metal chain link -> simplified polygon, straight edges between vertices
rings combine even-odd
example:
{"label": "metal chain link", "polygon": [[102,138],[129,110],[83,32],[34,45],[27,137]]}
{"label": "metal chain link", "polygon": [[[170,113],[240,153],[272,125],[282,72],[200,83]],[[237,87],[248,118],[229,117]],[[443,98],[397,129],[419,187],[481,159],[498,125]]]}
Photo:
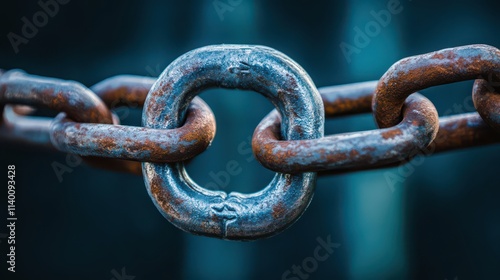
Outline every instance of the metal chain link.
{"label": "metal chain link", "polygon": [[[209,146],[215,135],[215,118],[209,106],[198,98],[194,100],[188,112],[186,123],[183,127],[169,131],[119,125],[119,119],[113,116],[109,108],[121,105],[137,104],[141,107],[155,79],[144,77],[122,75],[107,79],[92,87],[93,91],[77,83],[30,75],[18,70],[10,70],[0,77],[0,104],[20,104],[38,107],[47,107],[55,111],[63,111],[54,119],[31,117],[23,117],[16,114],[11,106],[7,106],[0,128],[2,138],[11,140],[50,146],[64,152],[87,156],[103,157],[107,159],[85,157],[86,161],[93,166],[142,175],[140,163],[120,160],[172,162],[187,160],[199,154]],[[92,111],[90,100],[95,100],[100,115]]]}
{"label": "metal chain link", "polygon": [[[394,64],[379,80],[317,89],[308,75],[296,62],[278,51],[262,46],[223,45],[200,48],[185,54],[169,65],[159,78],[122,75],[109,78],[89,88],[76,82],[30,75],[20,70],[0,71],[0,140],[20,142],[80,155],[91,165],[145,176],[146,187],[157,209],[177,227],[193,233],[227,239],[248,240],[271,236],[280,232],[295,222],[307,207],[314,192],[316,174],[325,175],[395,166],[410,159],[419,153],[428,154],[500,142],[500,51],[488,45],[472,45],[447,49],[403,59]],[[227,193],[203,189],[192,181],[184,170],[183,162],[203,152],[211,143],[215,135],[215,118],[209,106],[195,95],[210,87],[234,88],[257,91],[267,97],[277,108],[264,118],[255,130],[252,142],[254,155],[262,165],[278,173],[266,188],[254,194]],[[472,95],[477,112],[439,118],[433,103],[416,92],[427,87],[475,79]],[[380,129],[323,136],[324,118],[372,112]],[[133,105],[144,108],[143,127],[121,126],[112,108]],[[30,116],[33,110],[19,105],[50,109],[59,113],[54,119]]]}

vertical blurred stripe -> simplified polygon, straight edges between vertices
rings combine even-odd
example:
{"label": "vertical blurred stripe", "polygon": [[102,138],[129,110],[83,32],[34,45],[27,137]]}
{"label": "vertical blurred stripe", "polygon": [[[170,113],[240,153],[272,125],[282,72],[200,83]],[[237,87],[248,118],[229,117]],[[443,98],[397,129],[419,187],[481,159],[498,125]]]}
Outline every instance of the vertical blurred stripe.
{"label": "vertical blurred stripe", "polygon": [[[405,211],[404,202],[405,189],[396,187],[394,193],[389,187],[382,172],[361,172],[347,177],[345,183],[346,217],[343,219],[346,237],[350,279],[407,279],[407,257],[406,253],[404,216]],[[363,46],[355,44],[356,27],[365,33],[365,28],[368,23],[375,20],[370,11],[378,12],[383,9],[387,9],[387,4],[389,0],[376,3],[372,1],[362,0],[350,1],[347,7],[344,25],[345,29],[342,41],[358,48],[360,52],[351,54],[347,70],[355,81],[379,78],[391,63],[398,60],[401,46],[400,35],[398,31],[397,18],[404,16],[408,3],[401,1],[403,9],[401,13],[391,16],[390,22],[384,27],[380,25],[380,32],[373,36],[368,36],[369,42]],[[363,129],[358,122],[349,122],[350,129]]]}
{"label": "vertical blurred stripe", "polygon": [[[227,241],[210,238],[202,238],[190,235],[185,238],[187,246],[185,250],[183,272],[184,278],[196,280],[201,279],[212,280],[237,279],[242,280],[251,279],[253,263],[255,259],[254,253],[255,247],[248,243],[243,246],[244,243]],[[253,0],[238,0],[230,1],[224,0],[218,1],[219,5],[228,5],[232,3],[237,4],[222,12],[215,9],[213,0],[205,1],[195,1],[197,9],[191,12],[199,14],[194,17],[196,21],[193,25],[194,30],[189,31],[195,48],[205,45],[218,44],[251,44],[256,38],[255,29],[256,25],[255,12],[255,5]],[[238,131],[239,126],[243,127],[247,124],[237,124],[238,127],[231,127],[236,123],[230,122],[225,124],[225,129],[217,129],[218,141],[222,141],[232,159],[240,159],[237,154],[232,157],[237,148],[237,144],[233,144],[247,139],[249,131],[242,132]],[[212,102],[214,111],[221,106],[224,110],[224,114],[217,116],[218,127],[223,127],[224,118],[232,115],[228,110],[234,107],[230,98],[225,99],[223,95],[213,94],[207,97],[207,102]],[[208,174],[213,167],[205,162],[193,162],[192,174],[203,172]],[[214,156],[210,158],[210,162],[216,166],[224,166],[228,159],[223,156]],[[243,181],[242,185],[238,186],[238,191],[244,191],[251,188],[252,180],[238,180],[239,182]],[[244,176],[255,177],[255,170],[244,169]],[[215,165],[215,161],[223,161],[222,165]],[[233,41],[225,41],[224,38],[233,38]],[[244,99],[247,95],[241,95],[238,99]],[[235,179],[228,183],[233,187]],[[217,148],[218,143],[214,143],[213,149]],[[225,6],[217,6],[222,10]],[[220,149],[216,152],[221,153]],[[220,170],[211,170],[215,172]]]}

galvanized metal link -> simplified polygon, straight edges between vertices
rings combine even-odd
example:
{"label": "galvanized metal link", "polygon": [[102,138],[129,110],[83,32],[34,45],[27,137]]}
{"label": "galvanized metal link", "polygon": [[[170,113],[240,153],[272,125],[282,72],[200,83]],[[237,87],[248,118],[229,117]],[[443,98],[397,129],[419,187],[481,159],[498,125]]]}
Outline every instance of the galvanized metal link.
{"label": "galvanized metal link", "polygon": [[[234,88],[256,91],[268,98],[277,108],[283,116],[283,124],[280,129],[284,139],[293,140],[319,138],[323,136],[324,114],[320,96],[310,77],[299,65],[283,54],[267,47],[239,45],[222,45],[206,47],[189,52],[180,57],[168,66],[148,94],[143,115],[143,123],[146,127],[158,129],[172,129],[180,126],[186,113],[186,108],[193,98],[203,90],[211,87]],[[183,163],[163,164],[146,162],[142,165],[147,189],[159,211],[174,225],[191,233],[227,239],[250,240],[275,235],[289,226],[298,219],[308,205],[313,195],[316,177],[315,173],[286,174],[278,173],[266,188],[254,194],[228,193],[204,189],[191,180],[185,171]]]}

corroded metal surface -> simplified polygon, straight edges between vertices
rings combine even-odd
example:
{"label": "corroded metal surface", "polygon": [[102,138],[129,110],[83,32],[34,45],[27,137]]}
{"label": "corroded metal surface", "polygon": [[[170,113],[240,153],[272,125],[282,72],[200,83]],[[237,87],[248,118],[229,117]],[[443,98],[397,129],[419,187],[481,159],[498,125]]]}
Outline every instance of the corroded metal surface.
{"label": "corroded metal surface", "polygon": [[48,108],[58,112],[64,112],[72,119],[78,122],[103,123],[112,124],[112,117],[111,113],[103,102],[90,90],[78,82],[29,75],[19,70],[11,70],[0,76],[0,103],[5,104],[20,104]]}
{"label": "corroded metal surface", "polygon": [[[82,85],[76,82],[62,80],[31,75],[19,70],[12,70],[6,72],[0,76],[0,104],[20,104],[48,108],[58,112],[64,112],[73,119],[80,122],[103,123],[112,123],[112,118],[111,113],[103,102],[88,89]],[[1,112],[3,121],[0,126],[2,138],[29,143],[40,144],[44,146],[50,146],[49,139],[50,118],[31,117],[16,113],[12,107],[7,106],[5,114]]]}
{"label": "corroded metal surface", "polygon": [[36,145],[51,149],[54,148],[50,140],[50,127],[52,119],[44,117],[34,117],[24,116],[24,112],[16,112],[15,106],[9,105],[4,105],[3,118],[0,124],[0,138],[3,140],[30,145]]}
{"label": "corroded metal surface", "polygon": [[477,79],[474,84],[473,91],[473,98],[475,106],[478,112],[485,121],[487,123],[498,131],[500,132],[500,82],[491,80],[491,76],[487,79]]}
{"label": "corroded metal surface", "polygon": [[310,171],[320,171],[340,168],[370,166],[376,164],[383,164],[398,161],[402,157],[408,157],[414,150],[423,149],[429,145],[436,135],[439,126],[437,111],[429,100],[418,94],[413,94],[407,99],[404,109],[404,118],[398,125],[389,128],[328,136],[318,139],[308,140],[280,141],[279,129],[281,124],[278,112],[274,111],[265,118],[258,126],[254,134],[252,144],[255,157],[266,167],[275,171],[292,173]]}
{"label": "corroded metal surface", "polygon": [[327,87],[323,87],[318,89],[321,95],[324,105],[326,117],[349,115],[371,112],[371,105],[373,93],[377,85],[378,81],[366,81],[368,82],[352,83],[353,84],[338,85]]}
{"label": "corroded metal surface", "polygon": [[[429,142],[430,137],[425,132],[425,125],[420,131],[415,127],[411,128],[419,122],[410,122],[411,117],[417,118],[421,124],[432,121],[431,129],[436,133],[435,109],[429,117],[416,113],[420,111],[417,107],[415,112],[404,115],[403,121],[395,127],[386,129],[367,131],[329,136],[321,139],[293,141],[280,141],[280,118],[276,111],[272,113],[261,122],[255,131],[253,139],[254,154],[264,166],[278,172],[295,172],[318,171],[320,175],[327,175],[395,166],[406,162],[416,154],[429,155],[435,153],[495,143],[500,143],[500,135],[484,122],[477,113],[471,113],[439,118],[439,127],[437,135],[433,141]],[[325,109],[332,108],[326,116],[330,117],[357,114],[371,111],[371,100],[377,85],[377,81],[366,82],[319,88]],[[430,102],[426,99],[416,98],[412,97],[413,107],[423,106],[427,108]],[[394,133],[398,127],[403,127],[402,131],[412,131],[412,136],[402,133]],[[415,109],[409,106],[404,106],[404,112],[410,112]]]}
{"label": "corroded metal surface", "polygon": [[[159,79],[127,75],[116,76],[98,83],[89,89],[76,82],[29,75],[19,70],[0,71],[0,139],[40,145],[83,156],[92,166],[144,175],[147,190],[158,210],[174,225],[191,233],[227,239],[248,240],[271,236],[280,232],[295,222],[307,207],[313,197],[317,170],[323,175],[389,167],[406,163],[417,156],[500,142],[500,50],[487,45],[470,45],[402,59],[391,67],[380,80],[323,88],[318,91],[305,71],[295,62],[283,54],[267,47],[255,46],[221,45],[197,49],[182,56],[165,69]],[[190,179],[182,163],[206,149],[215,135],[215,119],[208,105],[195,96],[203,90],[214,87],[257,91],[268,98],[276,107],[258,126],[253,136],[253,151],[264,166],[278,172],[269,185],[262,190],[252,194],[228,193],[203,189]],[[476,78],[473,90],[473,100],[478,112],[439,118],[431,102],[416,92],[427,87]],[[372,110],[380,129],[334,135],[323,137],[324,114],[329,117],[367,113]],[[118,106],[141,108],[144,104],[143,127],[123,126],[112,112]],[[33,110],[16,104],[48,108],[60,113],[55,119],[28,116]]]}
{"label": "corroded metal surface", "polygon": [[188,110],[186,122],[182,127],[169,130],[127,126],[84,123],[78,123],[66,118],[64,114],[60,114],[52,123],[51,132],[51,139],[56,148],[60,150],[85,156],[93,156],[153,162],[174,162],[186,160],[195,156],[204,151],[209,146],[215,135],[215,119],[208,105],[199,98],[195,98]]}
{"label": "corroded metal surface", "polygon": [[[99,97],[80,83],[30,75],[18,70],[11,70],[0,76],[0,104],[21,104],[37,107],[44,107],[57,111],[62,111],[54,121],[50,118],[25,116],[22,112],[15,112],[15,107],[6,105],[3,119],[0,125],[0,133],[3,139],[55,148],[63,152],[74,153],[85,157],[86,162],[92,166],[141,175],[142,171],[139,161],[171,162],[189,159],[205,150],[214,138],[215,132],[215,119],[209,107],[200,98],[194,101],[190,116],[185,126],[170,132],[163,130],[152,130],[141,127],[120,126],[108,108],[119,106],[142,106],[149,90],[155,79],[147,77],[121,75],[103,81],[93,86]],[[126,161],[120,159],[131,159],[135,161]]]}
{"label": "corroded metal surface", "polygon": [[[495,132],[477,113],[468,113],[451,116],[444,116],[439,118],[439,127],[437,135],[434,140],[426,150],[432,148],[433,152],[440,152],[484,145],[500,142],[500,134]],[[325,108],[337,108],[330,112],[327,116],[332,117],[355,114],[366,112],[371,112],[371,103],[366,100],[371,100],[375,93],[378,81],[368,81],[370,82],[357,83],[319,88],[319,91],[323,99]],[[499,107],[493,102],[489,102],[491,110]],[[480,112],[480,106],[476,106]],[[490,95],[493,93],[486,93]]]}
{"label": "corroded metal surface", "polygon": [[96,84],[90,88],[97,96],[99,96],[108,107],[113,108],[120,106],[126,106],[130,107],[133,106],[142,107],[149,91],[157,79],[152,77],[148,77],[131,75],[119,75],[104,80]]}
{"label": "corroded metal surface", "polygon": [[432,145],[427,148],[434,153],[467,148],[496,143],[500,143],[500,133],[498,133],[483,120],[478,113],[466,113],[468,114],[463,114],[445,117],[440,118],[440,126],[438,134]]}
{"label": "corroded metal surface", "polygon": [[[284,117],[281,133],[285,139],[292,140],[319,138],[323,136],[324,113],[319,93],[308,75],[299,65],[283,54],[269,48],[256,46],[222,45],[202,48],[190,52],[180,57],[167,67],[151,90],[146,101],[143,116],[143,124],[147,127],[159,129],[172,129],[181,126],[188,105],[194,96],[204,89],[213,87],[234,88],[256,91],[264,95],[274,104]],[[227,239],[247,240],[270,236],[282,231],[298,219],[309,203],[313,195],[316,173],[286,174],[278,173],[266,188],[254,194],[229,193],[206,190],[190,180],[181,162],[174,164],[143,163],[143,171],[147,189],[159,211],[172,223],[182,229],[193,233]]]}
{"label": "corroded metal surface", "polygon": [[429,87],[449,83],[475,79],[479,77],[485,78],[489,76],[497,81],[500,77],[500,51],[493,47],[485,45],[470,45],[466,46],[446,49],[421,55],[405,58],[392,65],[388,71],[381,78],[374,96],[372,106],[375,118],[379,127],[384,128],[395,125],[400,121],[401,115],[401,109],[406,98],[411,94]]}

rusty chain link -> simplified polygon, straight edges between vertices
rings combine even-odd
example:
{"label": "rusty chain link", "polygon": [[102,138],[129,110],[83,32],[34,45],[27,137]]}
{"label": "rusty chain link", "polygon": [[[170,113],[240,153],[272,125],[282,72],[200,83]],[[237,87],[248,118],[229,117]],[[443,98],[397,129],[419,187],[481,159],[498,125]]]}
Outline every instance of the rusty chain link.
{"label": "rusty chain link", "polygon": [[[395,142],[399,139],[403,140],[403,130],[399,131],[396,127],[404,125],[404,120],[394,127],[396,130],[390,130],[384,129],[329,136],[301,144],[310,146],[310,150],[316,150],[316,161],[322,160],[326,167],[320,165],[314,166],[304,162],[298,162],[294,165],[283,163],[283,160],[290,158],[297,160],[298,149],[288,148],[292,151],[281,159],[279,155],[283,152],[276,152],[277,156],[260,158],[265,152],[275,146],[295,145],[295,142],[279,141],[279,131],[275,131],[280,125],[279,115],[273,112],[269,115],[258,125],[253,138],[254,153],[259,161],[265,166],[276,171],[289,172],[318,171],[320,175],[325,175],[393,166],[405,161],[417,152],[430,153],[436,153],[500,142],[500,133],[496,133],[477,113],[469,113],[439,118],[439,122],[434,118],[432,125],[440,124],[433,141],[423,146],[418,141],[427,140],[424,133],[426,129],[425,125],[416,135],[424,138],[413,139],[417,145],[403,141]],[[320,88],[319,89],[324,104],[325,114],[327,118],[371,112],[371,101],[379,81],[366,82]],[[393,145],[388,148],[384,143],[389,141]],[[427,99],[422,99],[428,107],[430,105]],[[391,148],[398,152],[391,155]],[[497,98],[493,91],[489,93]],[[386,137],[381,136],[385,130]],[[433,107],[426,108],[435,111]],[[310,156],[307,160],[314,160]],[[265,143],[271,146],[266,148]],[[431,118],[419,118],[423,120]],[[427,151],[430,147],[433,151]],[[332,159],[327,157],[337,157]],[[280,161],[282,165],[278,165]]]}
{"label": "rusty chain link", "polygon": [[[264,46],[221,45],[201,48],[185,54],[170,64],[158,78],[123,75],[112,77],[88,88],[77,82],[30,75],[20,70],[0,71],[0,139],[42,146],[81,156],[92,166],[144,175],[147,190],[158,209],[170,222],[182,229],[193,233],[227,239],[248,240],[271,236],[280,232],[295,222],[307,207],[314,193],[316,174],[324,175],[394,166],[406,161],[418,154],[428,154],[500,142],[500,52],[497,48],[485,45],[472,45],[447,49],[403,59],[394,64],[379,80],[317,89],[308,74],[295,62],[284,54]],[[215,136],[215,118],[209,106],[195,95],[211,87],[252,90],[266,96],[276,107],[255,129],[252,144],[254,154],[261,164],[278,173],[267,187],[254,194],[227,193],[205,189],[190,180],[182,163],[206,150]],[[477,112],[439,118],[433,103],[417,92],[428,87],[473,79],[472,98]],[[379,129],[323,136],[324,118],[372,112]],[[144,107],[142,127],[122,126],[113,111],[117,106]],[[54,118],[32,116],[33,108],[48,108],[59,114]]]}
{"label": "rusty chain link", "polygon": [[[118,76],[103,81],[93,86],[94,92],[77,83],[29,75],[21,71],[11,70],[0,76],[0,104],[21,104],[39,107],[47,107],[55,111],[64,111],[53,120],[17,116],[10,106],[6,106],[5,120],[2,124],[3,136],[12,140],[50,145],[59,150],[84,156],[94,156],[105,157],[105,160],[92,157],[85,158],[93,166],[142,175],[140,163],[121,160],[125,159],[138,161],[155,160],[160,162],[185,160],[195,156],[207,148],[215,136],[215,118],[209,107],[200,99],[195,99],[191,105],[185,125],[173,131],[157,130],[119,125],[119,120],[110,113],[109,107],[136,103],[142,106],[148,92],[155,80],[146,77],[126,76]],[[179,141],[179,137],[183,139],[190,135],[193,141]],[[35,137],[43,139],[37,141]],[[95,102],[95,108],[91,102]]]}

